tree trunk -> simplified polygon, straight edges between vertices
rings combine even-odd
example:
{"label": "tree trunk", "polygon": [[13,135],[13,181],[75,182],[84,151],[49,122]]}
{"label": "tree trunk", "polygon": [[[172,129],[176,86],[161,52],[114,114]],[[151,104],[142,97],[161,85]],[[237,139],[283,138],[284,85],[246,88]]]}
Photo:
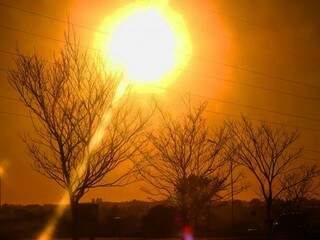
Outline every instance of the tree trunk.
{"label": "tree trunk", "polygon": [[207,208],[207,212],[206,221],[207,219],[206,224],[206,235],[209,236],[211,231],[211,203],[210,203]]}
{"label": "tree trunk", "polygon": [[71,216],[71,228],[72,240],[77,240],[79,239],[78,232],[78,207],[79,203],[78,200],[77,200],[72,197],[70,198]]}
{"label": "tree trunk", "polygon": [[267,238],[268,240],[272,240],[273,225],[272,210],[272,199],[268,199],[266,202],[266,216],[267,232]]}
{"label": "tree trunk", "polygon": [[182,228],[183,228],[189,224],[188,219],[188,210],[186,198],[186,192],[185,185],[181,190],[181,198],[180,207],[181,205],[180,211],[182,223]]}
{"label": "tree trunk", "polygon": [[187,211],[188,211],[185,203],[183,199],[181,210],[182,223],[182,227],[184,227],[188,225],[189,223],[188,219],[188,215]]}
{"label": "tree trunk", "polygon": [[201,236],[202,234],[201,229],[200,231],[199,220],[199,215],[197,210],[195,211],[194,212],[194,216],[193,214],[194,220],[192,225],[191,223],[191,226],[195,234],[196,232],[197,236]]}

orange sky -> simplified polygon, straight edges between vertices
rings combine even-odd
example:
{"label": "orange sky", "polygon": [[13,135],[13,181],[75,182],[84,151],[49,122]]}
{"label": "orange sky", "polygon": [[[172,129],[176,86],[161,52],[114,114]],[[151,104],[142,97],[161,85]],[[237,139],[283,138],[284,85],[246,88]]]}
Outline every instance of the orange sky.
{"label": "orange sky", "polygon": [[[310,0],[304,3],[298,0],[284,1],[270,0],[240,1],[224,0],[204,0],[200,1],[184,0],[170,1],[170,5],[183,16],[190,33],[193,46],[193,56],[187,68],[171,87],[180,91],[217,99],[209,103],[209,109],[216,112],[235,115],[246,114],[253,118],[277,122],[282,121],[290,125],[300,126],[302,135],[301,140],[306,149],[320,150],[320,130],[319,124],[320,114],[320,67],[320,18],[319,14],[320,4],[317,0]],[[55,184],[37,173],[30,166],[30,161],[19,135],[32,127],[30,121],[22,116],[9,115],[4,112],[25,114],[23,106],[16,102],[0,98],[0,159],[9,162],[3,181],[3,201],[9,203],[40,203],[57,202],[63,193]],[[0,69],[11,67],[14,57],[2,51],[14,52],[17,47],[27,53],[34,49],[42,55],[47,55],[62,45],[56,39],[62,39],[66,25],[54,20],[6,7],[0,4]],[[89,0],[67,1],[46,0],[36,1],[27,0],[11,1],[2,1],[12,6],[38,13],[57,19],[69,19],[74,23],[96,29],[105,17],[131,1],[120,0],[114,1]],[[89,200],[93,197],[101,197],[107,201],[118,201],[134,199],[145,199],[145,194],[140,191],[138,185],[122,188],[95,190],[85,196],[83,200]],[[0,96],[17,97],[8,84],[4,72],[0,72]],[[90,44],[94,36],[93,31],[76,28],[78,34],[85,43]],[[320,158],[320,153],[308,151],[304,154],[307,161]],[[229,117],[222,114],[209,114],[210,121],[220,121]],[[169,101],[178,101],[173,90],[166,93]],[[254,194],[248,191],[243,197],[250,197]],[[269,109],[275,113],[259,110],[257,108]],[[276,114],[275,112],[287,113],[287,115]],[[289,81],[295,81],[302,84],[294,84]],[[221,101],[230,101],[228,104]]]}

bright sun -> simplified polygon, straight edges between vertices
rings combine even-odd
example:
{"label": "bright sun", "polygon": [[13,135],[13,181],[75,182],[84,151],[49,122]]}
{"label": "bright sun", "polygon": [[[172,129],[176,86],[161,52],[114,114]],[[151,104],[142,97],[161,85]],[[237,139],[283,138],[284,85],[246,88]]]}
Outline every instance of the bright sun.
{"label": "bright sun", "polygon": [[192,49],[189,34],[182,18],[178,13],[171,9],[166,1],[140,1],[119,10],[113,15],[105,19],[101,26],[100,30],[108,33],[104,36],[101,34],[97,34],[95,42],[95,46],[104,51],[106,55],[107,63],[111,66],[114,71],[122,71],[126,79],[140,85],[147,85],[151,83],[159,83],[166,85],[177,77],[178,72],[184,68],[191,56]]}

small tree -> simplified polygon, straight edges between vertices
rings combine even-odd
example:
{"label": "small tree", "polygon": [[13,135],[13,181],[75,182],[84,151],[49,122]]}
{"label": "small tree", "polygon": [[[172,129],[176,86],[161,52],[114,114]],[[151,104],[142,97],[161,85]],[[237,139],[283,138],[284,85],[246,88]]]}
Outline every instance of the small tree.
{"label": "small tree", "polygon": [[284,202],[284,211],[287,213],[296,213],[301,211],[303,202],[309,199],[318,195],[319,193],[319,181],[318,179],[319,175],[319,171],[315,164],[310,166],[304,166],[300,168],[296,171],[287,174],[281,178],[281,187],[283,190],[281,194],[280,193],[280,197]]}
{"label": "small tree", "polygon": [[291,183],[287,186],[281,185],[281,179],[291,173],[297,170],[298,165],[297,160],[301,155],[302,149],[294,147],[299,135],[297,131],[289,132],[283,127],[273,127],[265,123],[262,123],[255,125],[244,117],[241,121],[228,123],[229,128],[233,135],[232,147],[237,149],[237,162],[251,173],[257,182],[259,187],[259,191],[264,199],[266,207],[266,221],[268,224],[268,231],[271,239],[272,223],[272,208],[274,200],[279,197],[282,192],[296,185],[300,180]]}
{"label": "small tree", "polygon": [[[197,213],[201,213],[217,194],[226,189],[229,184],[228,178],[230,174],[225,153],[228,139],[228,134],[225,128],[220,129],[214,133],[210,131],[204,116],[204,112],[206,108],[205,103],[193,108],[189,101],[186,108],[187,112],[182,114],[181,118],[174,118],[171,114],[160,109],[160,126],[148,133],[147,137],[149,141],[148,151],[143,154],[144,159],[141,173],[144,180],[152,186],[152,190],[148,192],[156,196],[161,196],[170,199],[178,208],[181,215],[183,225],[194,224],[191,219],[195,220],[196,216],[191,214]],[[196,207],[198,211],[192,211]]]}
{"label": "small tree", "polygon": [[[185,201],[185,207],[187,210],[187,215],[188,219],[193,226],[199,231],[200,225],[198,224],[203,223],[202,227],[209,227],[208,224],[212,202],[212,201],[216,200],[220,200],[222,197],[218,195],[225,191],[229,183],[225,178],[220,176],[218,177],[214,176],[210,178],[202,176],[191,174],[185,179],[178,183],[174,195],[174,199],[177,204],[181,203]],[[225,177],[229,177],[226,173]]]}
{"label": "small tree", "polygon": [[[61,53],[50,62],[43,59],[35,53],[31,56],[19,55],[16,61],[16,68],[10,72],[9,80],[11,84],[19,94],[21,100],[29,110],[35,132],[35,134],[24,139],[33,160],[33,165],[38,172],[53,180],[69,194],[72,216],[73,239],[77,239],[76,226],[78,202],[90,188],[114,186],[126,184],[132,170],[128,161],[134,157],[142,143],[140,136],[147,121],[142,116],[125,97],[121,99],[115,104],[115,99],[120,81],[119,77],[109,74],[99,56],[94,56],[81,48],[78,40],[72,40],[67,34],[65,46]],[[111,172],[121,166],[127,170],[121,175],[113,179],[109,177],[107,183],[105,178]]]}

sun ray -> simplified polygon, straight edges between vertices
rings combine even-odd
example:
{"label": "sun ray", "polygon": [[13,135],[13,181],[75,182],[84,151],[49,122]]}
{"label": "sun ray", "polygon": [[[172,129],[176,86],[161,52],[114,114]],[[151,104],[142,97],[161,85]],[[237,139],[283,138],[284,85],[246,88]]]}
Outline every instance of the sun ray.
{"label": "sun ray", "polygon": [[[101,26],[101,31],[110,30],[111,34],[103,35],[97,34],[94,43],[94,47],[104,51],[106,58],[106,65],[111,66],[112,72],[123,72],[123,78],[118,87],[113,100],[113,107],[124,96],[128,88],[132,86],[141,90],[150,84],[155,84],[165,86],[175,79],[182,68],[185,67],[191,56],[192,49],[188,32],[181,16],[170,8],[167,0],[159,0],[155,1],[141,1],[129,5],[118,11],[111,17],[107,17]],[[97,128],[95,133],[90,142],[87,153],[82,162],[73,174],[74,182],[74,186],[79,180],[74,176],[80,176],[85,173],[90,154],[100,145],[105,133],[105,129],[111,120],[112,114],[112,108],[105,111],[102,120]],[[65,193],[58,205],[52,217],[37,239],[40,240],[50,240],[58,222],[67,207],[68,198],[68,194]]]}
{"label": "sun ray", "polygon": [[[101,143],[105,135],[105,130],[111,119],[112,113],[112,109],[107,108],[105,111],[101,121],[94,134],[90,141],[87,153],[80,165],[77,166],[76,171],[72,175],[71,179],[75,179],[74,180],[73,186],[77,186],[79,183],[79,178],[86,172],[87,168],[88,160],[90,155]],[[50,218],[47,224],[43,230],[38,236],[37,240],[51,240],[59,220],[62,216],[68,206],[69,194],[65,192],[54,212],[53,216]],[[113,107],[118,103],[125,94],[129,86],[127,81],[124,80],[120,82],[112,102]]]}

